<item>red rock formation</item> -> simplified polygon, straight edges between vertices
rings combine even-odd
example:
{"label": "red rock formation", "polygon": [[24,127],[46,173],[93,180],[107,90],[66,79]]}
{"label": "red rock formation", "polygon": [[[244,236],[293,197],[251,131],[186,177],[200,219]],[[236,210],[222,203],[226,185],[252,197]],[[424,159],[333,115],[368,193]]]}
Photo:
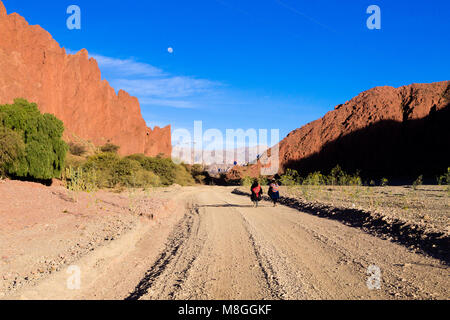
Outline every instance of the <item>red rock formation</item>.
{"label": "red rock formation", "polygon": [[362,129],[369,127],[377,122],[389,120],[401,123],[407,120],[421,119],[429,115],[433,107],[438,111],[447,106],[448,101],[443,95],[449,92],[450,81],[429,84],[414,84],[398,88],[388,87],[377,87],[364,92],[342,105],[337,106],[334,110],[327,113],[324,117],[290,133],[279,145],[280,149],[280,167],[284,168],[290,162],[306,158],[321,151],[323,146],[340,138]]}
{"label": "red rock formation", "polygon": [[[445,171],[450,164],[448,153],[450,142],[448,123],[450,103],[450,80],[431,84],[414,84],[398,88],[388,87],[377,87],[364,92],[344,104],[337,106],[322,118],[293,131],[279,143],[279,151],[280,173],[287,168],[296,168],[303,174],[315,170],[327,171],[337,163],[349,170],[362,169],[370,174],[376,175],[384,173],[404,177],[428,172],[430,177],[434,174]],[[243,172],[255,177],[255,170],[235,168],[230,175],[230,179]],[[261,157],[263,163],[268,160],[266,154]]]}
{"label": "red rock formation", "polygon": [[153,131],[147,127],[142,116],[138,99],[121,90],[117,95],[107,81],[101,79],[101,74],[96,60],[88,57],[88,52],[84,49],[74,55],[67,55],[64,49],[52,38],[50,34],[39,26],[30,26],[23,17],[15,13],[8,15],[2,2],[0,0],[0,103],[12,103],[14,99],[20,97],[37,103],[42,112],[53,114],[63,121],[66,127],[65,138],[70,140],[76,137],[91,141],[98,146],[109,142],[121,146],[120,154],[144,153],[150,156],[161,154],[171,157],[171,126],[161,129],[156,127]]}

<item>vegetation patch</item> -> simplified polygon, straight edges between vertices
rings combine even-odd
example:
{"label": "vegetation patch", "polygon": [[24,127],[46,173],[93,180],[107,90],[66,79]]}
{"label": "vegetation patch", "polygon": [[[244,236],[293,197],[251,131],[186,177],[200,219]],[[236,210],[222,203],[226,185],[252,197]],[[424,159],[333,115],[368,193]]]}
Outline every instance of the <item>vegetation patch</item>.
{"label": "vegetation patch", "polygon": [[94,189],[111,188],[145,188],[150,187],[169,186],[173,184],[178,184],[184,186],[194,184],[194,180],[190,173],[184,165],[178,165],[174,163],[169,159],[158,157],[148,157],[141,154],[137,154],[124,157],[119,156],[116,152],[101,152],[86,158],[83,162],[78,158],[70,158],[71,165],[66,168],[65,176],[66,184],[69,189],[84,191],[89,191]]}
{"label": "vegetation patch", "polygon": [[64,169],[65,160],[68,146],[62,139],[64,128],[62,121],[50,114],[41,114],[35,103],[30,103],[24,99],[16,99],[12,105],[0,105],[0,170],[5,174],[12,177],[35,180],[48,180],[61,177],[62,170]]}

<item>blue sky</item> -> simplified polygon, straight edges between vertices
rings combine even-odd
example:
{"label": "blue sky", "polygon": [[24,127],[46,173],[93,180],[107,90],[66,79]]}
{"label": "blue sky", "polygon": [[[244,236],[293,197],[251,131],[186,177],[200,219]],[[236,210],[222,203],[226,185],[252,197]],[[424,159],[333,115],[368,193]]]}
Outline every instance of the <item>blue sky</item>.
{"label": "blue sky", "polygon": [[[194,120],[202,120],[204,128],[217,128],[224,131],[228,128],[280,129],[282,139],[292,130],[320,117],[337,105],[345,102],[362,91],[381,85],[401,86],[417,82],[432,82],[450,79],[450,28],[449,23],[450,1],[428,1],[384,0],[363,1],[225,0],[204,0],[182,1],[169,0],[129,1],[79,0],[39,1],[3,0],[8,12],[18,12],[32,24],[38,24],[50,32],[61,45],[73,51],[85,48],[99,61],[103,76],[116,90],[124,89],[140,98],[143,115],[149,126],[170,124],[175,128],[192,129]],[[66,26],[66,9],[71,3],[81,7],[81,30],[68,30]],[[369,30],[366,26],[367,6],[377,4],[381,9],[381,30]],[[174,53],[168,53],[168,47],[173,47]]]}

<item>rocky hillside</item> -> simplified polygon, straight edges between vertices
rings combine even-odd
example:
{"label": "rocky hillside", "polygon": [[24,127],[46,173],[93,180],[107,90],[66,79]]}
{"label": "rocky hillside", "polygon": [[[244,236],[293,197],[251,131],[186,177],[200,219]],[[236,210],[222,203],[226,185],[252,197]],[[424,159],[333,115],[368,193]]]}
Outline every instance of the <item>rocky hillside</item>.
{"label": "rocky hillside", "polygon": [[100,71],[96,60],[89,58],[87,50],[82,50],[74,55],[68,55],[51,36],[50,34],[39,26],[30,26],[23,17],[15,13],[8,15],[2,2],[0,0],[0,104],[12,103],[14,99],[20,97],[37,103],[42,112],[53,114],[64,122],[66,129],[65,140],[87,139],[98,146],[110,142],[121,146],[120,152],[124,154],[143,153],[151,157],[162,153],[171,156],[171,127],[148,129],[142,116],[138,99],[123,91],[116,93],[106,80],[102,80]]}
{"label": "rocky hillside", "polygon": [[450,80],[431,84],[414,84],[398,88],[388,87],[377,87],[362,93],[346,103],[336,106],[334,110],[327,113],[324,117],[295,130],[279,143],[280,172],[288,168],[294,168],[304,174],[316,170],[326,172],[339,163],[348,172],[359,170],[368,177],[378,177],[409,178],[423,174],[433,177],[438,174],[442,174],[450,164],[449,150],[450,146],[449,112],[450,104]]}

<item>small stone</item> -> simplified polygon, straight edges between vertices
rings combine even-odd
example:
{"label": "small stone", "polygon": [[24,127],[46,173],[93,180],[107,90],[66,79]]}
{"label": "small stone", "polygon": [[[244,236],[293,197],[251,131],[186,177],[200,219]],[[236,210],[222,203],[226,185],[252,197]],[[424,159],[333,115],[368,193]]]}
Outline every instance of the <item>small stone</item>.
{"label": "small stone", "polygon": [[403,267],[411,267],[411,264],[410,263],[407,263],[403,264]]}

